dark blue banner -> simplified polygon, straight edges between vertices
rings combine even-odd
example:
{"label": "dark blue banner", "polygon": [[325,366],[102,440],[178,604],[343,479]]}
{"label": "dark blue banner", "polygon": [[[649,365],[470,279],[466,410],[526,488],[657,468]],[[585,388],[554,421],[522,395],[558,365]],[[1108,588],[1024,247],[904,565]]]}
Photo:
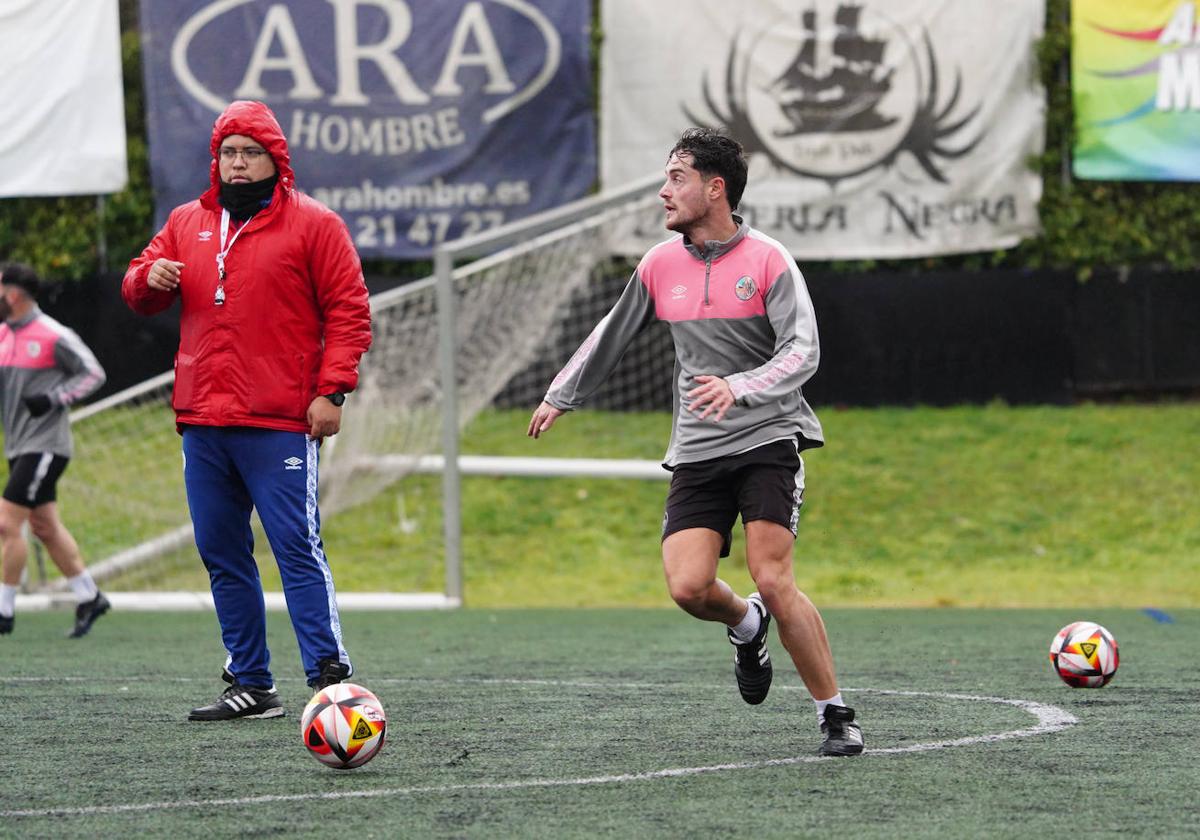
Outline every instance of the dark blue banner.
{"label": "dark blue banner", "polygon": [[141,21],[151,172],[159,225],[175,206],[197,198],[209,185],[209,144],[213,121],[230,101],[258,99],[272,107],[287,137],[298,186],[342,215],[363,257],[423,258],[438,242],[488,229],[585,195],[596,177],[596,160],[588,46],[591,12],[589,0],[290,0],[141,0]]}

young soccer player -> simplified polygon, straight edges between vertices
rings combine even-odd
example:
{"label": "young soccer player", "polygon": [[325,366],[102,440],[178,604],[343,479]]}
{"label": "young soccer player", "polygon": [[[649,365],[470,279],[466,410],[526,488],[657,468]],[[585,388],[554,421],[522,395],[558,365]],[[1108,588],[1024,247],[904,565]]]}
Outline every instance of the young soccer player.
{"label": "young soccer player", "polygon": [[[746,183],[747,165],[741,146],[734,139],[712,130],[694,129],[685,133],[669,153],[662,190],[666,227],[677,234],[647,252],[617,303],[557,376],[529,422],[528,434],[537,439],[565,412],[580,407],[612,371],[639,329],[654,317],[669,323],[676,351],[673,430],[664,465],[673,472],[663,522],[662,560],[670,594],[680,607],[699,619],[724,623],[735,650],[735,676],[742,698],[751,705],[765,701],[774,674],[767,646],[768,628],[773,616],[782,642],[815,702],[824,756],[850,756],[863,752],[862,731],[840,693],[823,621],[813,604],[795,585],[792,551],[805,484],[801,450],[823,445],[822,428],[800,389],[816,370],[819,354],[815,316],[802,274],[785,249],[734,215]],[[740,513],[745,530],[748,568],[759,590],[743,599],[717,576],[719,558],[729,554],[733,524]]]}
{"label": "young soccer player", "polygon": [[0,594],[0,634],[13,633],[15,621],[15,597],[27,560],[27,547],[23,527],[27,522],[69,584],[78,602],[70,637],[79,638],[88,633],[95,621],[111,607],[84,566],[77,543],[60,518],[57,503],[57,483],[74,452],[67,407],[99,389],[107,377],[91,351],[74,332],[41,311],[36,302],[41,282],[33,268],[22,263],[0,265],[0,419],[3,423],[5,456],[9,465],[9,476],[0,501],[0,544],[3,554]]}

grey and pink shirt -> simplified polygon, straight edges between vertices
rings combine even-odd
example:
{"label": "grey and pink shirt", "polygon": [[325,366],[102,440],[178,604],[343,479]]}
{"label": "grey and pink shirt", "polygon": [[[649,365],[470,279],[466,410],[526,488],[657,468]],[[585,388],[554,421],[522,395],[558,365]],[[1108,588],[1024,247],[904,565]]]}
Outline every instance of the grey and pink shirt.
{"label": "grey and pink shirt", "polygon": [[[21,320],[0,323],[0,420],[3,424],[5,457],[10,459],[22,454],[48,452],[70,458],[73,452],[68,413],[63,409],[93,393],[105,383],[106,375],[93,354],[76,333],[36,308]],[[51,401],[51,410],[35,418],[24,405],[24,398],[45,394]]]}
{"label": "grey and pink shirt", "polygon": [[[819,343],[814,311],[802,273],[781,244],[751,228],[735,215],[739,230],[727,241],[707,241],[701,249],[679,234],[651,249],[641,261],[619,300],[557,375],[545,396],[546,403],[565,411],[579,408],[610,374],[639,330],[654,318],[668,323],[676,351],[672,436],[663,462],[666,468],[736,454],[779,440],[795,440],[800,450],[824,445],[820,422],[802,394],[802,385],[815,373],[819,358]],[[681,409],[688,392],[699,384],[694,377],[707,374],[725,378],[736,400],[719,424]]]}

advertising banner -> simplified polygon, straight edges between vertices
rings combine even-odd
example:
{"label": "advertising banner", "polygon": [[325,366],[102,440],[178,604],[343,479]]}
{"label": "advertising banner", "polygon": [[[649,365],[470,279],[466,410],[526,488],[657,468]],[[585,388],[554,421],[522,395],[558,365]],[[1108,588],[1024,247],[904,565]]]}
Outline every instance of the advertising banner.
{"label": "advertising banner", "polygon": [[1041,180],[1028,161],[1043,148],[1045,97],[1038,81],[1035,46],[1043,31],[1044,0],[864,0],[860,1],[692,0],[683,14],[677,4],[608,0],[603,5],[601,152],[603,184],[610,187],[664,167],[670,147],[687,126],[726,128],[750,153],[750,179],[740,211],[753,226],[784,243],[797,257],[824,259],[912,257],[1004,248],[1037,233]]}
{"label": "advertising banner", "polygon": [[582,196],[595,183],[596,163],[588,49],[591,4],[585,0],[293,0],[285,4],[259,0],[141,0],[149,144],[158,223],[177,205],[195,198],[208,187],[210,133],[215,118],[231,100],[256,99],[272,107],[287,137],[298,187],[342,215],[363,257],[424,258],[439,241],[475,233]]}
{"label": "advertising banner", "polygon": [[104,194],[122,191],[128,179],[118,6],[117,0],[8,0],[0,5],[0,153],[0,198],[23,196],[55,196]]}
{"label": "advertising banner", "polygon": [[1073,174],[1082,179],[1188,181],[1200,180],[1200,159],[1195,142],[1200,129],[1200,50],[1197,46],[1196,3],[1177,0],[1072,0],[1072,88],[1076,126],[1076,143],[1073,158]]}

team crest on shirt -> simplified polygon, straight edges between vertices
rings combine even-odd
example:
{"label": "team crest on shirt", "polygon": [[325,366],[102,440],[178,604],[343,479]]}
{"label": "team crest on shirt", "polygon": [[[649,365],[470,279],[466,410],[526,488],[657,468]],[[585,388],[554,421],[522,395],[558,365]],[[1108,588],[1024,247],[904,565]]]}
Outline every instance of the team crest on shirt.
{"label": "team crest on shirt", "polygon": [[735,284],[734,291],[737,298],[742,301],[748,301],[756,293],[756,286],[753,279],[749,276],[742,276]]}
{"label": "team crest on shirt", "polygon": [[41,354],[42,346],[40,342],[36,340],[29,340],[26,345],[26,351],[29,358],[36,358]]}

